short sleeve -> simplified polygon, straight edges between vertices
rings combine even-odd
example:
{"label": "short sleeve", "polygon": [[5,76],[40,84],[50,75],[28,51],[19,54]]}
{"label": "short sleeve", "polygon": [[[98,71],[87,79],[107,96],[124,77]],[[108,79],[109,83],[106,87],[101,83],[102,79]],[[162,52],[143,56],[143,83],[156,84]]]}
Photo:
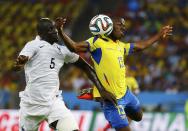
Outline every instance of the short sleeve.
{"label": "short sleeve", "polygon": [[125,51],[125,55],[131,55],[133,52],[134,47],[134,43],[125,43],[124,46]]}
{"label": "short sleeve", "polygon": [[64,58],[65,63],[72,63],[76,62],[79,58],[79,55],[78,55],[74,53],[69,51],[65,46],[61,46],[62,48],[61,52],[63,52],[61,53],[65,55]]}
{"label": "short sleeve", "polygon": [[87,45],[88,43],[88,48],[90,52],[92,52],[97,48],[95,44],[95,43],[98,38],[98,36],[93,36],[95,37],[92,37],[87,40],[86,41]]}
{"label": "short sleeve", "polygon": [[20,55],[28,56],[29,58],[29,59],[33,56],[34,56],[35,53],[36,55],[37,51],[37,46],[34,44],[36,43],[28,42],[24,47],[19,54]]}

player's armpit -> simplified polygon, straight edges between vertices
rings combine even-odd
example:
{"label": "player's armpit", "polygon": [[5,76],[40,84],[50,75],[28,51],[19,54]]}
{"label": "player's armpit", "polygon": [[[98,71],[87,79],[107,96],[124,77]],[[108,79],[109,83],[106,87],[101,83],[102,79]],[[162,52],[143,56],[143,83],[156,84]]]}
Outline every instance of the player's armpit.
{"label": "player's armpit", "polygon": [[144,47],[138,42],[133,44],[135,45],[134,46],[132,50],[132,53],[135,53],[143,50],[144,49],[146,48],[142,48]]}

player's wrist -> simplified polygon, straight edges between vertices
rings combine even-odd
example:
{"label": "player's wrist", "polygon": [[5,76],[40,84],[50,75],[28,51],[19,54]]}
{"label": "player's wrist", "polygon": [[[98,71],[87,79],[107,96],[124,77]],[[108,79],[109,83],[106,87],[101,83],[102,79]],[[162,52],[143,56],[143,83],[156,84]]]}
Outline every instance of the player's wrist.
{"label": "player's wrist", "polygon": [[162,36],[161,30],[158,34],[157,32],[156,39],[159,40],[163,37]]}

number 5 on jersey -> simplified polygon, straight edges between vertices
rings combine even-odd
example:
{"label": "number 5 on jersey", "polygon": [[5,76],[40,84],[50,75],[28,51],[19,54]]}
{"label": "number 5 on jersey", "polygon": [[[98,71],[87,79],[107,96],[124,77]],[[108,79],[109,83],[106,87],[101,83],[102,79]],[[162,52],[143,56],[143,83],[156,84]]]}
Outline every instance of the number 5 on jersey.
{"label": "number 5 on jersey", "polygon": [[51,58],[50,69],[56,68],[55,67],[55,61],[54,63],[55,58]]}

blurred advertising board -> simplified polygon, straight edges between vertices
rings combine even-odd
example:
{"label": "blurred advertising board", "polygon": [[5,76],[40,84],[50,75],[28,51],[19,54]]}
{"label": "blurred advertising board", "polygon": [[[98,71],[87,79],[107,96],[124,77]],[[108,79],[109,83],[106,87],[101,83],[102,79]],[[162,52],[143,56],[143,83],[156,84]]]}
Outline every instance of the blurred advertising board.
{"label": "blurred advertising board", "polygon": [[[188,120],[185,115],[186,114],[180,113],[144,113],[143,121],[139,122],[133,122],[131,123],[131,127],[133,131],[188,131]],[[104,117],[103,113],[99,112],[85,111],[72,111],[75,117],[78,122],[80,129],[80,131],[103,131],[103,128],[106,126],[107,122]],[[19,119],[18,114],[19,116],[19,111],[17,110],[0,110],[0,131],[18,131],[18,127]],[[40,126],[39,131],[54,131],[49,128],[47,123],[43,122]],[[107,131],[115,131],[114,129],[110,129]]]}

